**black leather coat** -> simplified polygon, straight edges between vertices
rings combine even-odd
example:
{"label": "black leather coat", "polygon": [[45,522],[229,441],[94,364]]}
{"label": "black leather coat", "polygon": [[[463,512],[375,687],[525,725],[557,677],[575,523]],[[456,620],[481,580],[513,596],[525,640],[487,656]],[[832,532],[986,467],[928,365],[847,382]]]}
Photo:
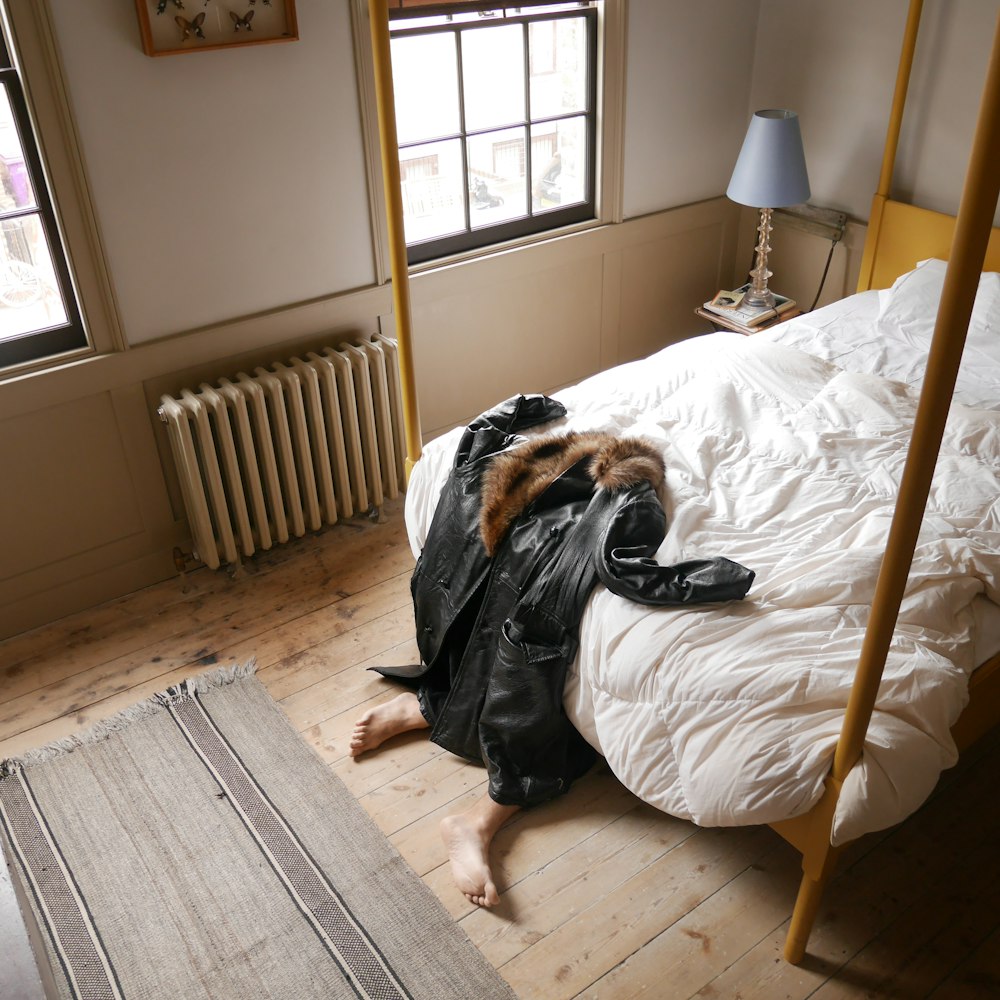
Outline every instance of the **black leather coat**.
{"label": "black leather coat", "polygon": [[[724,558],[698,559],[672,566],[658,565],[652,557],[665,536],[666,518],[652,483],[644,479],[619,489],[604,488],[585,435],[581,437],[584,455],[548,482],[511,519],[493,553],[488,552],[480,529],[483,481],[500,455],[517,463],[523,441],[518,432],[562,416],[566,410],[554,400],[539,395],[514,397],[477,418],[464,433],[411,581],[421,662],[417,668],[384,668],[380,673],[416,682],[422,711],[432,725],[430,739],[458,755],[487,764],[490,796],[501,804],[532,805],[561,793],[592,764],[596,754],[571,725],[562,706],[566,669],[576,656],[578,627],[587,600],[598,579],[616,594],[648,605],[673,605],[743,598],[753,579],[753,572]],[[559,448],[564,438],[549,440],[548,452]],[[517,465],[510,481],[518,482],[522,471]],[[533,469],[531,455],[523,471]]]}

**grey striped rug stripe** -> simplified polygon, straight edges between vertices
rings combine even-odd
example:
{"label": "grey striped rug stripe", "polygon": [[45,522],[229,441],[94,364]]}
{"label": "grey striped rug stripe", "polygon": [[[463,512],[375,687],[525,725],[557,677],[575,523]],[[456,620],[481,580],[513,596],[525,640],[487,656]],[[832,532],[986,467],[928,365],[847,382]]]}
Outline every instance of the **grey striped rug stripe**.
{"label": "grey striped rug stripe", "polygon": [[11,773],[0,778],[0,819],[38,910],[44,921],[73,996],[79,1000],[124,1000],[112,965],[81,894],[44,821],[23,771],[15,768]]}
{"label": "grey striped rug stripe", "polygon": [[173,697],[167,704],[172,717],[240,816],[249,832],[303,914],[362,1000],[411,1000],[410,995],[394,974],[375,944],[309,855],[294,832],[268,798],[210,717],[197,695],[186,696],[180,688],[166,692]]}

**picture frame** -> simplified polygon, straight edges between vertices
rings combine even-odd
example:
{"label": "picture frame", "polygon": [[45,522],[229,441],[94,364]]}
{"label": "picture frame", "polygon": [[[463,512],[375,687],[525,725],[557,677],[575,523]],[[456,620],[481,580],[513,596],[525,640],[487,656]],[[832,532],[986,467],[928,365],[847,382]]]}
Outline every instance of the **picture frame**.
{"label": "picture frame", "polygon": [[294,0],[135,0],[143,51],[151,57],[295,40],[299,38]]}

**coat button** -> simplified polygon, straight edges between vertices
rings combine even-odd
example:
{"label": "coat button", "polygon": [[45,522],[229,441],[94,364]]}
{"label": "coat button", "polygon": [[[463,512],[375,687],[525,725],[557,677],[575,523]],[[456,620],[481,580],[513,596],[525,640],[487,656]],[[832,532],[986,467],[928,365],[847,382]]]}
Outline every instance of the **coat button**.
{"label": "coat button", "polygon": [[433,633],[433,626],[429,624],[428,624],[424,626],[423,630],[424,632],[429,634]]}

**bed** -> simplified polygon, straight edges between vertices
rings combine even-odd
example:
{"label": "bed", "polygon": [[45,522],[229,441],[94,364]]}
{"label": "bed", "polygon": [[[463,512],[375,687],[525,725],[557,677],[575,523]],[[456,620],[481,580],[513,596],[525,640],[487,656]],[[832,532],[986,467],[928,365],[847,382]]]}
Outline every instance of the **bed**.
{"label": "bed", "polygon": [[[612,369],[555,394],[569,415],[528,434],[600,430],[645,436],[662,448],[668,473],[662,498],[670,527],[656,558],[663,564],[722,554],[753,569],[758,576],[745,602],[705,608],[657,609],[630,603],[599,586],[589,601],[565,694],[567,715],[627,787],[653,806],[708,827],[775,823],[808,813],[821,797],[843,723],[897,495],[933,325],[924,299],[939,297],[945,265],[932,259],[885,290],[866,292],[753,337],[720,332],[683,341],[643,360]],[[942,771],[958,759],[951,730],[965,706],[971,672],[1000,648],[1000,276],[984,273],[962,370],[907,588],[861,759],[849,772],[833,813],[830,841],[835,847],[903,820],[927,798]],[[419,554],[461,433],[460,428],[428,444],[411,477],[405,502],[413,553]]]}
{"label": "bed", "polygon": [[[648,358],[603,372],[555,395],[569,414],[527,434],[595,431],[644,436],[663,452],[667,473],[662,501],[670,527],[656,559],[664,564],[721,554],[753,569],[758,576],[745,602],[666,610],[637,605],[598,587],[588,605],[565,697],[566,713],[627,787],[656,808],[709,827],[771,823],[804,813],[820,798],[841,727],[895,502],[919,393],[896,375],[917,381],[932,333],[921,299],[940,293],[943,264],[931,260],[885,293],[867,292],[756,337],[717,333],[682,341]],[[926,798],[942,770],[956,762],[950,729],[964,707],[969,674],[1000,647],[1000,274],[984,275],[972,340],[981,350],[963,366],[959,393],[973,404],[953,406],[908,588],[861,761],[848,778],[833,817],[833,845],[900,821]],[[460,428],[428,444],[407,488],[407,524],[415,555],[419,553],[462,432]],[[828,360],[807,351],[815,341]],[[997,410],[980,409],[985,396]]]}
{"label": "bed", "polygon": [[[612,369],[556,394],[569,414],[544,430],[610,430],[647,436],[662,446],[668,471],[663,500],[671,526],[657,557],[662,561],[722,554],[754,569],[758,577],[745,602],[708,608],[652,609],[629,604],[598,587],[590,599],[565,696],[566,712],[629,788],[654,805],[704,825],[769,824],[803,853],[803,878],[784,953],[789,962],[802,959],[821,893],[841,848],[862,834],[894,824],[920,806],[959,750],[1000,719],[1000,278],[1000,237],[990,227],[1000,182],[1000,32],[994,52],[958,221],[901,205],[888,197],[893,161],[920,11],[914,0],[908,21],[883,169],[872,209],[858,295],[753,337],[723,333],[691,338],[643,361]],[[408,483],[406,524],[418,552],[457,442],[457,431],[428,444]]]}

